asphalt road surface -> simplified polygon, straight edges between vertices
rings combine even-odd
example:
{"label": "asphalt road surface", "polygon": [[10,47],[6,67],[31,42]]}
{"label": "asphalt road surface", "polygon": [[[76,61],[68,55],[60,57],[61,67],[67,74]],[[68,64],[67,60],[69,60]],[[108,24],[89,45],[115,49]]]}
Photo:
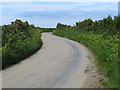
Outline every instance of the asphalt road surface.
{"label": "asphalt road surface", "polygon": [[89,62],[88,58],[89,54],[88,50],[85,47],[78,43],[71,40],[52,35],[51,33],[42,33],[43,46],[42,47],[38,52],[28,58],[17,64],[2,71],[2,87],[5,88],[78,88],[82,87],[83,84],[86,79],[87,75],[85,72],[87,66]]}

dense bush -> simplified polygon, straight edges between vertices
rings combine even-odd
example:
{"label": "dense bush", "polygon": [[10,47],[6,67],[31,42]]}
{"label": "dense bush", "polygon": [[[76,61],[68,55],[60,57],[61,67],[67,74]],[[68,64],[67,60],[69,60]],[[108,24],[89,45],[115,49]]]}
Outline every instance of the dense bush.
{"label": "dense bush", "polygon": [[90,48],[90,49],[95,55],[97,57],[96,60],[99,70],[107,79],[102,81],[102,82],[105,87],[114,88],[118,88],[120,83],[119,75],[120,73],[118,68],[119,68],[120,59],[119,59],[118,45],[120,41],[119,42],[120,26],[120,17],[116,16],[113,20],[110,16],[107,18],[102,19],[104,20],[94,21],[91,19],[87,19],[81,22],[77,22],[75,26],[71,27],[73,26],[64,25],[59,23],[57,26],[56,30],[53,33],[53,34],[64,37],[68,38],[72,40],[74,40],[83,44]]}
{"label": "dense bush", "polygon": [[32,25],[29,25],[27,21],[25,22],[20,21],[22,20],[17,20],[13,22],[9,25],[6,25],[2,26],[2,68],[4,68],[8,66],[19,62],[25,58],[29,56],[35,52],[41,47],[42,43],[40,36],[41,34],[41,30],[38,28]]}

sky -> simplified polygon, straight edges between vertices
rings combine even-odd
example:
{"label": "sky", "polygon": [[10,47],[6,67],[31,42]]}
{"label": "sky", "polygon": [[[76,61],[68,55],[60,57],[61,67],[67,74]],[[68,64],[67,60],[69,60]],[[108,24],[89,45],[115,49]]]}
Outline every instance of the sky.
{"label": "sky", "polygon": [[[0,0],[3,2],[83,2],[83,0]],[[118,2],[120,0],[84,0],[84,2]]]}
{"label": "sky", "polygon": [[[77,22],[88,18],[92,18],[94,20],[98,20],[106,17],[109,15],[111,15],[113,17],[117,15],[118,15],[118,4],[117,0],[109,0],[109,3],[108,0],[98,1],[100,0],[94,1],[96,0],[87,1],[89,0],[84,0],[84,2],[76,0],[72,1],[72,0],[68,2],[68,0],[64,0],[63,2],[59,1],[59,0],[55,2],[54,0],[47,0],[43,2],[42,0],[35,0],[38,2],[33,2],[32,0],[28,0],[30,1],[28,2],[25,0],[20,0],[20,2],[13,0],[4,0],[4,3],[3,1],[1,6],[0,4],[0,12],[2,9],[2,22],[0,23],[1,25],[5,24],[9,24],[16,19],[20,19],[23,21],[27,21],[31,24],[34,24],[35,26],[44,27],[49,28],[47,27],[53,28],[51,27],[56,27],[57,23],[61,23],[70,25],[74,25],[76,21]],[[23,1],[25,2],[22,2]]]}
{"label": "sky", "polygon": [[120,17],[120,0],[118,3],[118,14]]}

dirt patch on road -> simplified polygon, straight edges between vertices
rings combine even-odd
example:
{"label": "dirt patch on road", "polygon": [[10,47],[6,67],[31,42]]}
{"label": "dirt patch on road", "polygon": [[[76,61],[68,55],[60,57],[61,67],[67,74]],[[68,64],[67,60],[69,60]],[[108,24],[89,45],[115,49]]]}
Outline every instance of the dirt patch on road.
{"label": "dirt patch on road", "polygon": [[[101,85],[100,81],[101,81],[105,79],[104,76],[98,71],[96,64],[93,54],[91,52],[89,52],[89,56],[87,56],[89,58],[89,63],[85,71],[86,74],[87,74],[87,77],[86,80],[83,85],[82,88],[103,88],[103,86]],[[89,51],[89,50],[88,50]]]}

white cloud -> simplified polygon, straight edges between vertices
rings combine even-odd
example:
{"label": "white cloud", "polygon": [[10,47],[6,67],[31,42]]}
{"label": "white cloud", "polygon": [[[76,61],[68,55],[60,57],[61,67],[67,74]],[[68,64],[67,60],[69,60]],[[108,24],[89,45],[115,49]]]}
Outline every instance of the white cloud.
{"label": "white cloud", "polygon": [[[2,19],[3,19],[2,25],[3,24],[7,24],[13,21],[17,18],[25,21],[27,20],[29,22],[34,24],[38,26],[45,27],[55,27],[55,26],[58,22],[62,23],[69,24],[73,25],[76,21],[85,19],[90,17],[96,20],[96,19],[100,19],[109,16],[107,15],[115,16],[117,13],[117,8],[118,10],[117,3],[115,2],[107,2],[103,3],[95,2],[87,2],[71,3],[44,3],[38,2],[40,3],[33,3],[37,1],[32,1],[34,2],[23,3],[25,2],[18,3],[14,2],[12,3],[2,3],[3,15]],[[90,0],[92,1],[94,0]]]}
{"label": "white cloud", "polygon": [[104,5],[100,5],[102,6],[95,7],[85,8],[80,11],[106,11],[108,10],[111,11],[109,10],[114,11],[118,11],[117,5],[115,8],[111,8],[110,6]]}
{"label": "white cloud", "polygon": [[[35,3],[8,3],[10,4],[6,4],[2,5],[2,8],[11,9],[9,8],[22,9],[24,12],[24,10],[31,11],[39,11],[43,10],[41,11],[46,10],[71,10],[77,8],[75,7],[77,4],[75,3],[74,5],[73,3],[69,4],[71,6],[69,7],[68,5],[64,4],[49,4],[49,5],[46,3],[42,4],[44,3],[37,3],[39,4]],[[79,3],[78,6],[79,5],[80,5]]]}
{"label": "white cloud", "polygon": [[81,0],[0,0],[3,2],[118,2],[120,0],[83,0],[85,1]]}
{"label": "white cloud", "polygon": [[18,12],[19,9],[19,13],[21,9],[23,11],[21,12],[28,11],[26,12],[31,11],[44,11],[44,10],[48,11],[51,10],[49,11],[54,10],[74,10],[89,11],[98,11],[102,10],[100,11],[109,10],[113,10],[117,11],[118,10],[117,6],[117,2],[115,5],[115,3],[111,4],[113,3],[108,4],[102,3],[101,4],[93,2],[88,3],[87,1],[87,3],[83,2],[75,3],[49,3],[51,4],[47,3],[30,3],[32,2],[26,3],[21,3],[23,2],[19,3],[4,3],[2,6],[3,10],[10,9],[14,9],[14,12],[16,8]]}

